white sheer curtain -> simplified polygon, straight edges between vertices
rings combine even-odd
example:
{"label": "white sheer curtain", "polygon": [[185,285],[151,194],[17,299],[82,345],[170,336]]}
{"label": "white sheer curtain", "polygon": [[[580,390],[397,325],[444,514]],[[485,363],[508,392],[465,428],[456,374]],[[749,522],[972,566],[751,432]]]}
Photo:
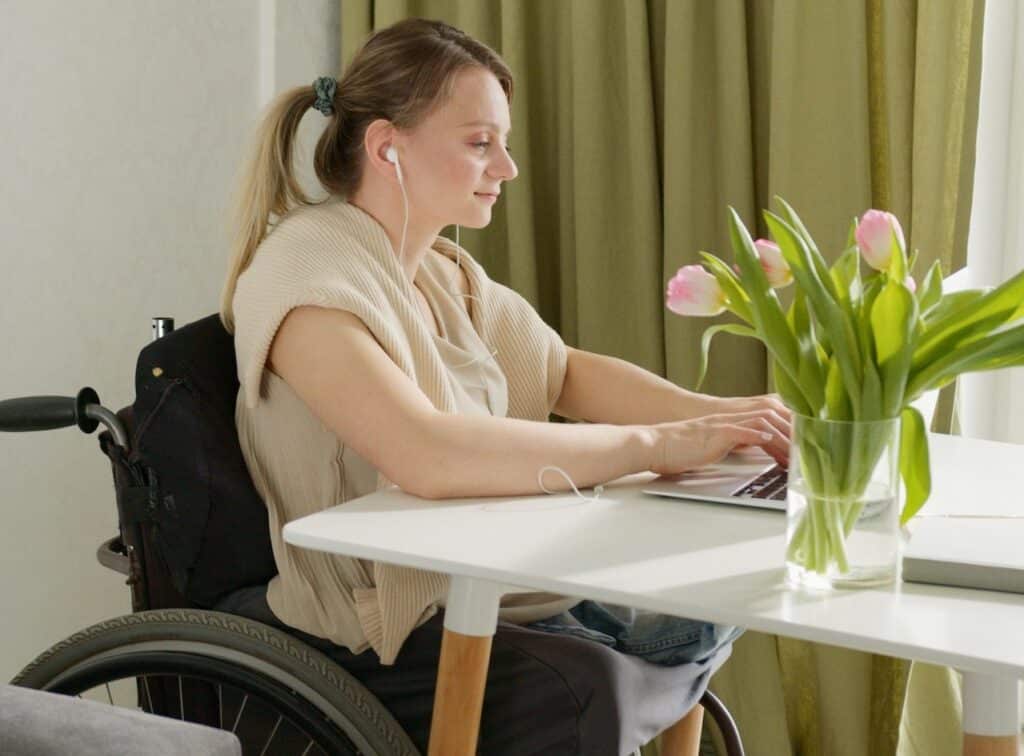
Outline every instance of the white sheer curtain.
{"label": "white sheer curtain", "polygon": [[[985,12],[982,74],[973,205],[968,242],[968,260],[973,286],[996,285],[1024,268],[1024,3],[1017,0],[987,0]],[[963,398],[960,410],[964,435],[1024,444],[1024,368],[1013,368],[992,373],[968,375],[962,378]]]}
{"label": "white sheer curtain", "polygon": [[[1019,0],[987,0],[985,9],[982,72],[973,203],[968,242],[968,265],[973,286],[996,285],[1024,268],[1024,3]],[[1024,367],[962,376],[961,426],[965,436],[1024,444]],[[1021,696],[1021,719],[1024,724],[1024,700]]]}

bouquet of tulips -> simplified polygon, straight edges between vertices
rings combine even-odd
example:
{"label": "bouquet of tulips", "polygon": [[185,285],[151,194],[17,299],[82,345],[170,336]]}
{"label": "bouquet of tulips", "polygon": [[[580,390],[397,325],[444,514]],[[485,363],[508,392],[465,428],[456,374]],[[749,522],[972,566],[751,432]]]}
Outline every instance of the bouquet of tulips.
{"label": "bouquet of tulips", "polygon": [[[712,325],[703,334],[698,385],[703,381],[711,339],[719,331],[761,340],[771,356],[776,390],[795,414],[822,420],[869,421],[899,418],[899,471],[907,492],[899,522],[906,523],[922,506],[930,493],[930,474],[925,420],[910,403],[926,392],[947,385],[961,373],[1024,365],[1024,271],[992,290],[975,289],[943,294],[941,265],[936,260],[917,285],[912,274],[917,255],[907,256],[903,232],[894,214],[870,209],[852,223],[846,248],[830,266],[794,210],[779,197],[780,213],[763,213],[772,240],[753,239],[736,212],[730,208],[730,233],[736,264],[732,267],[713,254],[701,252],[704,265],[683,266],[667,285],[667,305],[675,314],[710,317],[728,310],[741,321]],[[795,438],[808,483],[815,491],[789,545],[788,559],[820,574],[831,566],[845,569],[844,541],[860,514],[866,481],[885,445],[884,438],[860,437],[848,449],[815,437]],[[784,309],[775,291],[796,282],[791,304]]]}

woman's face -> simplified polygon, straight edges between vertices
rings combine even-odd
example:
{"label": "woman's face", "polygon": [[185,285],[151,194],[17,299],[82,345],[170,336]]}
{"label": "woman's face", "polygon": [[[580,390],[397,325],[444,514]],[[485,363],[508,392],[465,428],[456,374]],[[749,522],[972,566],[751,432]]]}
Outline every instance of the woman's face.
{"label": "woman's face", "polygon": [[404,133],[397,141],[400,161],[411,210],[425,223],[442,227],[457,224],[472,228],[482,228],[490,223],[493,206],[502,190],[502,183],[516,177],[518,170],[508,151],[510,117],[507,99],[496,77],[485,69],[473,66],[456,74],[451,100],[435,110],[415,129]]}

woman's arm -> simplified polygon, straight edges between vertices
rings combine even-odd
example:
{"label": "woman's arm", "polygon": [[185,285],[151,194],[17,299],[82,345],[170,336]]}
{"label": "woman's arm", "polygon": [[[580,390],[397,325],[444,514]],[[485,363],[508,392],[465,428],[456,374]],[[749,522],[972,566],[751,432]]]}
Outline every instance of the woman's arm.
{"label": "woman's arm", "polygon": [[561,394],[554,408],[554,413],[570,419],[613,424],[648,424],[695,418],[718,410],[719,398],[688,391],[634,364],[617,358],[568,347],[567,369]]}
{"label": "woman's arm", "polygon": [[[561,467],[577,487],[586,487],[634,472],[678,472],[716,460],[737,444],[765,444],[774,439],[781,455],[780,437],[761,412],[655,425],[633,424],[563,424],[484,416],[441,413],[435,409],[424,393],[394,364],[361,321],[349,312],[309,306],[296,308],[285,317],[272,342],[267,367],[279,375],[323,423],[357,453],[404,490],[426,498],[539,494],[538,473],[547,465]],[[550,470],[540,480],[548,490],[572,490],[568,480]]]}
{"label": "woman's arm", "polygon": [[[484,416],[455,415],[438,412],[419,388],[393,363],[363,323],[352,312],[307,306],[294,309],[283,320],[272,343],[267,366],[282,378],[322,422],[389,479],[411,493],[428,498],[476,495],[512,495],[539,492],[538,471],[547,464],[563,468],[579,488],[649,468],[658,462],[655,432],[643,426],[561,424]],[[549,471],[541,480],[550,490],[572,490],[563,477]]]}
{"label": "woman's arm", "polygon": [[566,373],[561,394],[554,408],[554,413],[570,419],[621,425],[639,424],[644,425],[694,419],[709,416],[753,412],[764,412],[772,424],[786,439],[790,434],[791,412],[776,394],[740,397],[719,397],[688,391],[638,366],[620,359],[569,347]]}

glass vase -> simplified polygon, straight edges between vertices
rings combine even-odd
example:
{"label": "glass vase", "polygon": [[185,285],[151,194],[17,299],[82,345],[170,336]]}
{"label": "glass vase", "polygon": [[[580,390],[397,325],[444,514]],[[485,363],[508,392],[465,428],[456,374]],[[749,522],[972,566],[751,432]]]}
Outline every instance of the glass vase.
{"label": "glass vase", "polygon": [[902,540],[899,523],[899,456],[900,418],[872,421],[847,421],[825,420],[793,414],[787,502],[786,573],[790,585],[823,589],[864,587],[891,583],[898,577],[901,561]]}

